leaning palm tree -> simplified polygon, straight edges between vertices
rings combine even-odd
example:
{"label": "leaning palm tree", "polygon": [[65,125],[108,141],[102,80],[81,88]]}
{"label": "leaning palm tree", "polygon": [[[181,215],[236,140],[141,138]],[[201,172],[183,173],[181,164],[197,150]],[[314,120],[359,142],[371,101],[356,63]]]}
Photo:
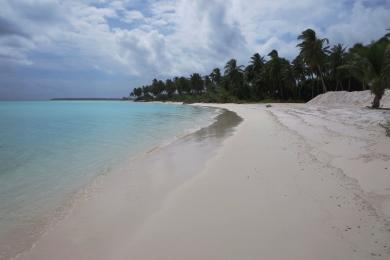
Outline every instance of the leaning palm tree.
{"label": "leaning palm tree", "polygon": [[390,40],[384,36],[383,38],[365,47],[361,45],[355,47],[352,56],[345,67],[358,79],[362,82],[366,82],[374,95],[374,99],[372,103],[373,108],[380,108],[380,101],[384,93],[386,87],[390,87]]}
{"label": "leaning palm tree", "polygon": [[306,65],[310,68],[312,73],[319,77],[321,81],[323,89],[323,93],[327,91],[327,88],[324,80],[323,69],[326,59],[329,47],[326,45],[330,42],[325,38],[323,39],[317,38],[315,30],[310,29],[306,29],[308,30],[303,31],[301,35],[297,39],[302,41],[296,46],[300,48],[300,55],[304,61]]}

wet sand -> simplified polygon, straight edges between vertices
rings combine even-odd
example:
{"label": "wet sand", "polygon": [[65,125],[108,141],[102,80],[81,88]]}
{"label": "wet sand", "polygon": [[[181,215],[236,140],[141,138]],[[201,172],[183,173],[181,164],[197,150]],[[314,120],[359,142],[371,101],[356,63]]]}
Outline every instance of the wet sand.
{"label": "wet sand", "polygon": [[190,179],[202,169],[205,162],[213,156],[218,148],[227,137],[233,134],[234,128],[243,120],[233,112],[225,110],[217,116],[215,122],[208,126],[179,138],[174,142],[154,147],[145,152],[133,158],[116,171],[100,176],[90,185],[80,192],[70,208],[66,210],[65,215],[60,217],[33,246],[33,248],[18,255],[16,259],[111,259],[118,247],[125,247],[130,238],[148,219],[153,214],[161,208],[164,198],[179,186]]}
{"label": "wet sand", "polygon": [[[233,111],[244,120],[230,132],[213,146],[209,138],[201,138],[197,141],[155,150],[137,159],[129,172],[103,178],[96,185],[96,191],[75,207],[68,217],[50,230],[33,248],[19,259],[183,259],[331,259],[390,259],[390,139],[377,122],[390,118],[388,112],[356,108],[339,108],[286,104],[275,104],[268,108],[263,105],[246,105],[224,104],[215,106]],[[204,131],[215,136],[219,131]]]}

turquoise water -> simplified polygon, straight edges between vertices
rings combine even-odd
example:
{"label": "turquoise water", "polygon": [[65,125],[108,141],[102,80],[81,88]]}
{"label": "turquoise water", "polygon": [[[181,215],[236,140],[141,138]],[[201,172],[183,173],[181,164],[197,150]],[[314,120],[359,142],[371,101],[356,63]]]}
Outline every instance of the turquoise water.
{"label": "turquoise water", "polygon": [[210,117],[215,116],[215,110],[204,108],[180,105],[124,102],[86,101],[80,102],[72,101],[51,102],[0,102],[0,242],[7,236],[12,236],[39,223],[48,216],[72,194],[100,174],[109,172],[131,156],[183,133],[187,129],[210,122]]}

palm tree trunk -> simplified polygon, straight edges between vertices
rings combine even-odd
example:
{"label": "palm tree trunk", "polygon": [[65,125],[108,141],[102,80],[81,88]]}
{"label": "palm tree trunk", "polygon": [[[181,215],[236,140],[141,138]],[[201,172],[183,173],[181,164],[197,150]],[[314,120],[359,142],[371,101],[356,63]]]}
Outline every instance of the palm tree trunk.
{"label": "palm tree trunk", "polygon": [[382,96],[380,95],[378,95],[376,94],[372,103],[372,108],[379,108],[380,106],[380,100]]}
{"label": "palm tree trunk", "polygon": [[314,81],[314,77],[312,73],[311,74],[311,80],[312,78],[311,85],[311,90],[312,94],[311,98],[315,97],[314,96],[314,84],[313,86]]}
{"label": "palm tree trunk", "polygon": [[324,77],[323,79],[323,74],[321,68],[321,66],[318,66],[319,74],[321,75],[319,75],[321,80],[323,89],[323,93],[326,93],[327,92],[327,88],[325,84]]}
{"label": "palm tree trunk", "polygon": [[297,93],[298,99],[301,99],[301,89],[299,85],[300,84],[295,85],[297,86]]}
{"label": "palm tree trunk", "polygon": [[311,88],[312,92],[311,90],[312,93],[311,98],[315,97],[314,96],[314,89],[313,82]]}
{"label": "palm tree trunk", "polygon": [[351,91],[351,79],[349,76],[348,85],[348,91]]}

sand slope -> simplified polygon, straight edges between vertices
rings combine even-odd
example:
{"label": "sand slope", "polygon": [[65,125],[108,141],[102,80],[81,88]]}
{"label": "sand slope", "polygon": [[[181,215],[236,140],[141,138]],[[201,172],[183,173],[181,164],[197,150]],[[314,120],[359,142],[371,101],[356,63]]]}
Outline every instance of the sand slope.
{"label": "sand slope", "polygon": [[[359,91],[349,92],[345,91],[329,92],[319,95],[313,99],[306,104],[312,105],[335,106],[357,106],[362,107],[371,106],[374,97],[369,89],[365,91]],[[390,90],[386,90],[384,95],[381,100],[381,107],[390,108]]]}

